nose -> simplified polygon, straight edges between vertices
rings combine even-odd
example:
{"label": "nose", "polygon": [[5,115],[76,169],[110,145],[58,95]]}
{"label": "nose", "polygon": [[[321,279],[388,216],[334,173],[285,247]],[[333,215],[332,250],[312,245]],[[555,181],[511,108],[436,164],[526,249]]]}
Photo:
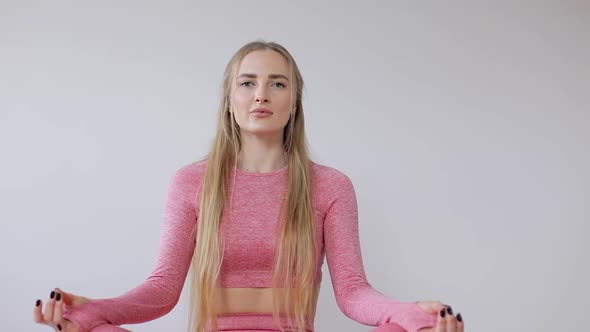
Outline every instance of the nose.
{"label": "nose", "polygon": [[268,96],[265,88],[264,87],[260,87],[262,88],[257,89],[255,96],[256,102],[259,103],[265,103],[269,102]]}

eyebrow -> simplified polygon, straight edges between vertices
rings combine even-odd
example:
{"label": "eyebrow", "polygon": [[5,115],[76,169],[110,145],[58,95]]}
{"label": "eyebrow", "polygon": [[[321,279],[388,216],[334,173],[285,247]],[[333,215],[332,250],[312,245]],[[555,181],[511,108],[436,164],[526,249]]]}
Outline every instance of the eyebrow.
{"label": "eyebrow", "polygon": [[[270,74],[269,73],[268,78],[273,79],[281,78],[287,80],[288,82],[288,78],[285,75],[281,74]],[[238,79],[242,77],[254,78],[258,78],[256,74],[246,73],[242,73],[236,78]]]}

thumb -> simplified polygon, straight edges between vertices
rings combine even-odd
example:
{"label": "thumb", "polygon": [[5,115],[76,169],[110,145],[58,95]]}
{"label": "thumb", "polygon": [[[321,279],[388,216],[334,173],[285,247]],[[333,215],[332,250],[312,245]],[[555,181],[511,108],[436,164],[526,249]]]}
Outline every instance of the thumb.
{"label": "thumb", "polygon": [[66,292],[58,288],[56,288],[57,291],[62,294],[62,297],[65,304],[69,306],[77,306],[89,301],[85,298],[74,294]]}
{"label": "thumb", "polygon": [[437,314],[444,308],[447,306],[438,301],[418,301],[417,304],[426,312],[432,314]]}

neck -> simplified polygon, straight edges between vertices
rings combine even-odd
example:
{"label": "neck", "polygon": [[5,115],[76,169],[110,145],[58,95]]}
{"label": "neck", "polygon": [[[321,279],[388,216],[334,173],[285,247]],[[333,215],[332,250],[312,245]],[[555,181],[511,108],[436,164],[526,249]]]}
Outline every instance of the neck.
{"label": "neck", "polygon": [[287,159],[283,149],[282,137],[277,137],[271,138],[265,137],[261,137],[254,135],[242,135],[241,140],[242,146],[238,156],[238,168],[243,171],[260,173],[269,172],[279,169],[286,165]]}

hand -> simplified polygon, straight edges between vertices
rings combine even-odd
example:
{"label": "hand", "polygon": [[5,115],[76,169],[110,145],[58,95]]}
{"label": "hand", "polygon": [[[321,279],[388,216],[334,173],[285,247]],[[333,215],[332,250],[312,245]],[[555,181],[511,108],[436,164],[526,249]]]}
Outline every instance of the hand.
{"label": "hand", "polygon": [[65,292],[56,287],[51,293],[50,297],[47,301],[44,312],[42,312],[43,304],[41,300],[37,300],[33,315],[34,321],[39,324],[47,325],[59,331],[70,332],[79,332],[78,326],[72,322],[63,318],[63,313],[66,308],[74,308],[82,304],[90,301],[90,299]]}
{"label": "hand", "polygon": [[425,311],[432,314],[436,314],[438,318],[436,327],[420,329],[420,332],[464,332],[464,324],[463,319],[460,313],[457,314],[457,316],[454,315],[451,307],[442,303],[438,301],[420,301],[416,303]]}

